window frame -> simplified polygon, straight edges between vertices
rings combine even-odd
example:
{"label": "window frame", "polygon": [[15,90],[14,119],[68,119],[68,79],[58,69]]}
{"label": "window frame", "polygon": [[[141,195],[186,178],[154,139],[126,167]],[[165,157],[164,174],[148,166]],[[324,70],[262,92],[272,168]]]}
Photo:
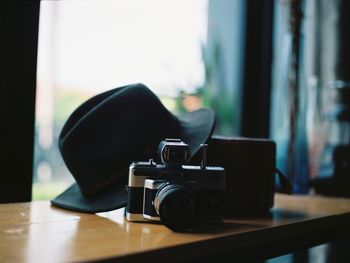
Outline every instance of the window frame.
{"label": "window frame", "polygon": [[0,163],[1,170],[0,199],[0,203],[31,201],[33,157],[34,125],[35,99],[36,89],[36,71],[39,16],[40,1],[6,1],[0,3],[0,33],[2,37],[0,44],[0,114],[2,121],[0,132],[2,156]]}
{"label": "window frame", "polygon": [[246,0],[246,24],[245,47],[242,94],[242,101],[240,121],[240,135],[246,137],[269,138],[270,134],[270,106],[272,58],[273,53],[272,49],[274,8],[274,0],[264,0],[260,1]]}

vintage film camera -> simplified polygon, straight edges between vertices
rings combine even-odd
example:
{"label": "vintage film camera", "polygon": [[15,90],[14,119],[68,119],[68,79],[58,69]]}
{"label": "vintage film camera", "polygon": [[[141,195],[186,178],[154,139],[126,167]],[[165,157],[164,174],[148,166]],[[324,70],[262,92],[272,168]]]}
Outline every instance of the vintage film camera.
{"label": "vintage film camera", "polygon": [[159,143],[158,153],[163,164],[157,164],[152,160],[145,162],[133,162],[130,166],[129,171],[128,194],[128,204],[126,208],[126,218],[130,221],[160,221],[169,228],[175,231],[183,231],[191,227],[200,223],[217,223],[222,222],[223,215],[222,211],[223,199],[223,195],[226,185],[226,174],[223,167],[206,167],[206,145],[201,145],[202,151],[202,161],[200,166],[184,165],[189,159],[189,150],[188,145],[178,139],[167,139]]}

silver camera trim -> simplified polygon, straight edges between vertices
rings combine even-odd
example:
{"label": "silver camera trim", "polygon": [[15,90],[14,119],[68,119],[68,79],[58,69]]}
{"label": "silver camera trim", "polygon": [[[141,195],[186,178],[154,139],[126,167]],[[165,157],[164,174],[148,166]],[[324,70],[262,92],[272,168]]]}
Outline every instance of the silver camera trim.
{"label": "silver camera trim", "polygon": [[146,221],[144,217],[143,218],[143,214],[138,214],[126,212],[126,215],[125,216],[128,221],[142,222]]}
{"label": "silver camera trim", "polygon": [[[146,189],[148,189],[153,190],[158,189],[164,185],[168,183],[164,180],[154,179],[149,178],[144,181],[144,188],[143,207],[143,212],[145,212],[144,206],[145,207],[146,193]],[[157,221],[161,221],[160,217],[158,215],[157,217],[148,215],[148,214],[143,213],[143,217],[146,219]],[[152,200],[152,204],[154,207],[154,200]]]}

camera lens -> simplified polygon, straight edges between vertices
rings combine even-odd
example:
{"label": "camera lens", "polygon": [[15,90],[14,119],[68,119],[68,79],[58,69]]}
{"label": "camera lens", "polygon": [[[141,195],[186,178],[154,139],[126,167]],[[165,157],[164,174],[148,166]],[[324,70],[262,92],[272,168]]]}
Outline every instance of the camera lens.
{"label": "camera lens", "polygon": [[157,192],[154,202],[154,206],[162,221],[167,227],[175,231],[183,231],[187,229],[191,224],[193,224],[196,218],[196,209],[195,200],[193,194],[187,190],[184,186],[176,184],[168,184]]}

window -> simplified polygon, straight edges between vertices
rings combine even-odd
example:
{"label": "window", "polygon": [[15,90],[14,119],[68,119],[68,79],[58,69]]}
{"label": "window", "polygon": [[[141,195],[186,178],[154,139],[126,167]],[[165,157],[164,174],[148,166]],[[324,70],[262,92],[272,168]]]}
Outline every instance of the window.
{"label": "window", "polygon": [[296,193],[307,193],[311,190],[323,194],[348,195],[348,189],[342,190],[344,183],[331,179],[337,172],[336,178],[347,177],[348,172],[337,163],[346,163],[348,149],[341,155],[334,150],[349,146],[348,137],[349,120],[347,116],[348,108],[347,96],[349,88],[349,71],[348,62],[345,58],[348,53],[348,38],[345,20],[349,17],[344,13],[348,8],[347,4],[334,2],[302,1],[289,2],[285,1],[276,1],[274,43],[274,54],[271,123],[271,137],[277,142],[277,163],[280,169],[287,174],[294,185]]}
{"label": "window", "polygon": [[102,1],[93,1],[42,1],[40,8],[39,43],[38,54],[36,117],[33,199],[50,199],[62,191],[73,182],[73,178],[65,166],[58,150],[57,139],[63,124],[73,110],[86,99],[103,91],[128,84],[140,82],[145,84],[157,94],[168,109],[176,114],[186,111],[191,111],[203,106],[209,106],[217,112],[216,134],[230,135],[238,133],[239,93],[241,80],[242,50],[243,40],[243,1],[171,0],[130,1],[126,0]]}

